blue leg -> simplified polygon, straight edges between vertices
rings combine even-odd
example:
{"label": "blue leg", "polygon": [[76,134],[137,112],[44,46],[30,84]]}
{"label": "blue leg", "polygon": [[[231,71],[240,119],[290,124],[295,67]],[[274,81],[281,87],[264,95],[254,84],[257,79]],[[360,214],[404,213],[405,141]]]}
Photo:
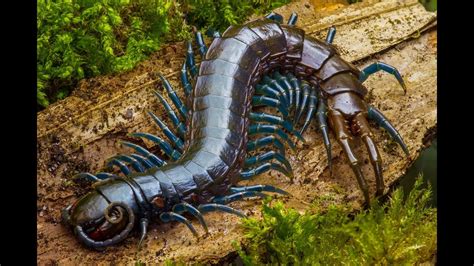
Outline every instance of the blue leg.
{"label": "blue leg", "polygon": [[369,106],[368,109],[368,118],[375,121],[380,127],[384,128],[395,141],[401,146],[407,157],[409,157],[409,152],[407,147],[398,131],[395,128],[383,114],[373,106]]}
{"label": "blue leg", "polygon": [[111,167],[112,166],[118,166],[123,174],[127,176],[131,173],[129,168],[121,161],[116,159],[111,159],[107,164],[107,166]]}
{"label": "blue leg", "polygon": [[249,135],[264,133],[268,133],[272,134],[275,133],[281,138],[285,140],[294,151],[296,147],[292,140],[288,137],[289,136],[278,127],[273,125],[258,124],[254,124],[249,126]]}
{"label": "blue leg", "polygon": [[131,133],[130,136],[135,137],[142,137],[154,142],[155,143],[160,147],[163,152],[175,161],[179,159],[181,157],[181,153],[174,149],[172,147],[170,144],[157,136],[147,133],[142,133],[138,132],[140,133]]}
{"label": "blue leg", "polygon": [[401,75],[398,70],[394,67],[385,63],[381,62],[377,62],[368,66],[362,70],[359,76],[359,78],[360,82],[364,82],[368,77],[370,75],[382,70],[395,76],[399,83],[402,87],[404,91],[405,95],[407,91],[407,90],[406,86]]}
{"label": "blue leg", "polygon": [[278,148],[280,152],[284,157],[285,153],[285,149],[283,143],[274,135],[270,135],[247,143],[247,152],[253,151],[265,146],[269,145],[273,145],[277,148]]}
{"label": "blue leg", "polygon": [[308,99],[310,95],[310,90],[311,88],[309,84],[305,82],[303,84],[302,91],[303,91],[300,108],[297,110],[295,110],[296,116],[295,115],[294,125],[297,125],[308,103]]}
{"label": "blue leg", "polygon": [[234,193],[242,192],[247,191],[266,192],[272,192],[281,194],[285,195],[289,195],[289,193],[283,190],[270,185],[254,185],[252,186],[232,187],[230,189],[231,192]]}
{"label": "blue leg", "polygon": [[123,161],[128,163],[132,165],[133,169],[138,172],[144,172],[145,170],[145,169],[139,161],[134,158],[130,156],[120,154],[111,158],[111,159],[115,159]]}
{"label": "blue leg", "polygon": [[154,166],[153,163],[146,158],[140,155],[136,154],[131,154],[130,156],[142,164],[147,169],[152,168]]}
{"label": "blue leg", "polygon": [[280,91],[278,91],[270,87],[266,84],[257,84],[255,88],[256,90],[254,91],[258,94],[261,94],[265,96],[272,97],[270,98],[278,99],[282,104],[286,108],[288,105],[285,98]]}
{"label": "blue leg", "polygon": [[165,135],[173,145],[175,147],[181,152],[182,152],[184,148],[184,144],[182,140],[173,133],[166,125],[166,124],[161,121],[155,114],[150,111],[148,111],[148,113],[153,119],[157,125],[158,125]]}
{"label": "blue leg", "polygon": [[171,120],[174,126],[177,130],[179,135],[183,138],[185,136],[186,128],[185,124],[182,122],[180,120],[176,114],[168,103],[164,98],[162,95],[155,91],[155,95],[159,98],[160,102],[162,103],[165,108],[166,112]]}
{"label": "blue leg", "polygon": [[278,153],[274,151],[268,151],[268,152],[254,156],[250,157],[245,160],[245,167],[247,167],[264,162],[268,162],[269,161],[275,159],[279,162],[285,165],[287,172],[292,173],[292,169],[291,165],[285,157],[279,153]]}
{"label": "blue leg", "polygon": [[113,178],[117,177],[116,176],[116,175],[110,173],[104,172],[100,172],[96,174],[97,177],[102,180]]}
{"label": "blue leg", "polygon": [[253,106],[257,106],[266,105],[272,107],[277,108],[280,113],[285,117],[289,116],[288,115],[288,112],[286,108],[283,106],[279,100],[264,96],[253,96],[252,99],[252,104]]}
{"label": "blue leg", "polygon": [[294,95],[294,99],[295,113],[296,115],[296,110],[299,110],[300,105],[301,91],[301,83],[293,74],[289,73],[287,75],[292,86],[292,90],[294,90],[294,93],[291,93]]}
{"label": "blue leg", "polygon": [[263,193],[254,191],[242,191],[244,192],[240,192],[225,196],[219,196],[215,197],[212,201],[214,203],[221,204],[225,205],[235,201],[244,199],[245,198],[254,197],[258,196],[259,197],[264,198],[269,195],[267,195]]}
{"label": "blue leg", "polygon": [[159,216],[161,221],[166,223],[170,222],[175,221],[183,223],[191,230],[195,237],[198,237],[198,233],[188,219],[176,213],[172,212],[164,212]]}
{"label": "blue leg", "polygon": [[147,233],[147,229],[149,222],[150,221],[146,218],[141,218],[140,221],[140,225],[139,223],[140,229],[140,237],[138,245],[138,249],[140,249],[142,243]]}
{"label": "blue leg", "polygon": [[275,80],[271,78],[267,75],[265,75],[262,79],[263,82],[272,88],[273,88],[281,92],[286,101],[286,104],[285,106],[288,110],[289,106],[289,101],[290,101],[288,97],[289,89],[282,86]]}
{"label": "blue leg", "polygon": [[186,120],[188,115],[187,114],[187,110],[183,103],[181,101],[169,82],[165,77],[160,74],[159,75],[159,76],[162,81],[163,86],[164,86],[167,91],[168,95],[175,106],[178,110],[184,121],[185,120]]}
{"label": "blue leg", "polygon": [[288,23],[287,24],[292,26],[296,24],[298,17],[298,15],[294,12],[293,12],[288,20]]}
{"label": "blue leg", "polygon": [[329,128],[327,122],[327,108],[322,97],[321,99],[320,97],[316,116],[317,116],[318,121],[320,130],[322,134],[323,138],[323,142],[325,146],[327,153],[328,166],[329,166],[330,173],[332,176],[332,162],[331,149],[331,145],[329,137]]}
{"label": "blue leg", "polygon": [[224,205],[212,203],[208,204],[203,204],[198,206],[198,210],[202,212],[200,213],[205,213],[215,211],[221,211],[236,215],[242,217],[246,217],[243,213],[231,207]]}
{"label": "blue leg", "polygon": [[291,85],[288,79],[284,76],[279,73],[279,71],[275,71],[273,74],[273,77],[279,85],[283,87],[288,96],[288,108],[292,108],[291,107],[293,104],[293,90]]}
{"label": "blue leg", "polygon": [[88,180],[94,182],[102,180],[101,178],[97,177],[97,176],[90,173],[81,173],[74,175],[72,178],[73,180],[81,178],[87,179]]}
{"label": "blue leg", "polygon": [[314,90],[312,90],[310,94],[309,101],[308,110],[306,118],[303,126],[300,132],[302,134],[304,133],[316,111],[317,103],[318,100],[316,95],[316,91]]}
{"label": "blue leg", "polygon": [[336,28],[333,26],[331,26],[328,30],[327,36],[326,39],[326,43],[331,44],[332,44],[334,38],[336,33]]}
{"label": "blue leg", "polygon": [[242,171],[240,172],[240,176],[242,180],[248,180],[255,176],[256,176],[272,169],[278,171],[282,173],[286,176],[293,179],[293,175],[280,165],[273,163],[265,163],[255,168],[248,170]]}
{"label": "blue leg", "polygon": [[180,203],[173,206],[173,212],[180,214],[187,212],[191,213],[193,216],[197,218],[203,227],[207,234],[208,232],[208,227],[200,211],[193,206],[185,202],[181,203]]}
{"label": "blue leg", "polygon": [[180,77],[186,96],[188,96],[191,94],[192,90],[192,86],[190,80],[189,82],[188,74],[186,66],[186,60],[185,60],[182,67]]}
{"label": "blue leg", "polygon": [[283,22],[283,18],[280,14],[272,12],[271,13],[265,16],[265,18],[273,20],[279,23],[282,23]]}
{"label": "blue leg", "polygon": [[187,45],[186,64],[187,68],[188,68],[192,78],[196,78],[194,77],[198,74],[198,70],[197,67],[195,63],[195,59],[191,41],[189,41]]}
{"label": "blue leg", "polygon": [[202,32],[197,31],[195,35],[196,41],[197,42],[199,51],[202,58],[205,58],[206,53],[208,48],[204,42],[203,37],[201,33]]}
{"label": "blue leg", "polygon": [[146,149],[140,146],[130,142],[122,141],[121,144],[134,149],[136,151],[147,158],[148,159],[154,164],[159,167],[164,165],[167,163],[166,162],[162,160],[155,155],[150,152]]}
{"label": "blue leg", "polygon": [[300,140],[305,141],[304,139],[299,132],[294,129],[292,123],[278,116],[268,114],[264,113],[256,113],[252,112],[249,114],[249,118],[254,121],[261,122],[267,122],[282,126],[287,130],[291,132],[297,136]]}

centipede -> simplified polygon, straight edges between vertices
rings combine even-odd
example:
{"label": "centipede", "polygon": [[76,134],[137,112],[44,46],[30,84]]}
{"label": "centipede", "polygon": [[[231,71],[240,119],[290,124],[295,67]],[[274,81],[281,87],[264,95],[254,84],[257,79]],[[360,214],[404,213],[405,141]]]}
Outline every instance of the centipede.
{"label": "centipede", "polygon": [[[216,31],[207,32],[213,42],[207,47],[201,32],[195,31],[195,45],[188,40],[186,54],[180,73],[185,99],[181,99],[166,78],[158,73],[162,91],[154,93],[172,123],[170,127],[150,110],[149,114],[165,137],[143,132],[131,133],[132,137],[145,139],[154,143],[162,152],[159,156],[132,141],[120,142],[132,150],[131,154],[118,154],[107,163],[118,168],[117,172],[81,173],[76,176],[94,182],[90,191],[62,210],[62,221],[75,235],[80,242],[92,249],[101,250],[124,241],[134,229],[139,231],[138,247],[145,238],[150,222],[177,222],[185,224],[195,236],[200,237],[190,220],[196,218],[207,234],[209,229],[203,214],[218,211],[245,217],[244,213],[228,205],[232,202],[253,197],[264,197],[270,193],[289,195],[285,190],[266,184],[242,186],[238,183],[271,170],[280,172],[292,179],[293,171],[284,151],[287,147],[295,149],[295,141],[304,141],[303,134],[313,120],[317,123],[326,151],[328,167],[332,170],[330,133],[341,147],[357,181],[365,201],[369,204],[371,197],[366,180],[361,170],[361,162],[354,153],[354,139],[360,138],[366,147],[375,176],[376,196],[380,196],[384,190],[382,160],[373,137],[369,120],[385,130],[409,157],[409,152],[398,131],[380,111],[366,101],[368,90],[362,83],[372,74],[381,71],[391,74],[398,80],[406,95],[407,88],[399,71],[394,67],[382,62],[376,62],[360,70],[342,58],[333,42],[337,28],[330,26],[325,41],[306,35],[304,31],[296,26],[298,16],[294,12],[285,24],[281,15],[273,12],[268,15],[238,26],[230,26],[222,34]],[[201,60],[198,67],[194,51],[197,47]]]}

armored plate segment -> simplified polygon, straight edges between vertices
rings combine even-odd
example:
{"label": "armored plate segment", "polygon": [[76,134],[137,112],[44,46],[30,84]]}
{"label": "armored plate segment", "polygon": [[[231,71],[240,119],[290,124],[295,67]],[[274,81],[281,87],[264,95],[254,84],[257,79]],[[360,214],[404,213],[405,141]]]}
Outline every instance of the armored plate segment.
{"label": "armored plate segment", "polygon": [[264,40],[265,44],[270,51],[270,57],[274,57],[279,56],[287,53],[287,48],[285,36],[283,32],[278,23],[276,23],[272,20],[268,19],[260,19],[248,23],[245,25],[254,32],[263,40]]}
{"label": "armored plate segment", "polygon": [[158,196],[162,196],[162,193],[161,188],[157,179],[152,175],[141,175],[137,173],[130,177],[140,186],[140,187],[148,202],[151,202],[154,198]]}
{"label": "armored plate segment", "polygon": [[163,170],[163,172],[172,182],[172,184],[176,191],[180,197],[181,199],[185,195],[190,193],[197,188],[197,186],[193,179],[188,177],[192,176],[192,173],[188,171],[185,167],[181,165],[177,165],[176,167],[171,167]]}
{"label": "armored plate segment", "polygon": [[299,64],[307,68],[310,68],[315,70],[319,70],[322,66],[332,55],[336,54],[336,50],[330,45],[316,39],[310,36],[306,36],[303,45],[303,51],[302,55],[301,60],[298,64]]}
{"label": "armored plate segment", "polygon": [[261,38],[252,30],[246,26],[241,27],[235,26],[231,26],[224,32],[223,36],[226,38],[234,38],[250,46],[253,51],[258,55],[261,61],[266,60],[270,56],[271,52],[265,43],[265,41]]}
{"label": "armored plate segment", "polygon": [[138,205],[136,203],[135,196],[132,189],[129,184],[122,180],[118,179],[110,179],[106,182],[100,183],[95,186],[95,189],[102,195],[110,202],[120,202],[135,203],[130,206],[132,210],[136,213],[138,213],[139,209]]}
{"label": "armored plate segment", "polygon": [[214,59],[208,61],[206,60],[201,62],[201,64],[199,72],[199,76],[206,76],[214,74],[217,74],[234,78],[247,86],[250,85],[251,79],[252,74],[245,69],[239,66],[239,64],[226,61],[222,59]]}
{"label": "armored plate segment", "polygon": [[331,77],[339,73],[346,72],[351,72],[357,76],[358,77],[360,73],[360,71],[350,63],[343,60],[341,57],[337,56],[332,56],[331,58],[327,60],[321,68],[316,72],[316,76],[322,81],[325,81]]}
{"label": "armored plate segment", "polygon": [[320,83],[321,88],[323,92],[329,95],[334,95],[338,93],[345,92],[353,92],[358,94],[363,98],[367,93],[367,89],[361,84],[356,76],[351,73],[342,72],[342,73],[337,74],[330,79],[325,82]]}
{"label": "armored plate segment", "polygon": [[305,36],[305,34],[304,30],[288,25],[280,25],[281,28],[285,36],[287,48],[287,52],[286,57],[290,59],[294,59],[297,60],[301,59],[303,50],[303,44]]}
{"label": "armored plate segment", "polygon": [[218,38],[213,41],[209,48],[208,52],[206,53],[205,60],[210,61],[216,59],[218,59],[232,63],[237,64],[246,71],[253,74],[257,68],[259,63],[259,59],[258,55],[254,52],[250,46],[234,38]]}
{"label": "armored plate segment", "polygon": [[203,76],[199,76],[196,81],[196,88],[194,92],[194,97],[201,97],[209,95],[222,96],[231,98],[235,101],[244,104],[248,93],[247,86],[233,77],[223,75],[215,74],[213,75]]}

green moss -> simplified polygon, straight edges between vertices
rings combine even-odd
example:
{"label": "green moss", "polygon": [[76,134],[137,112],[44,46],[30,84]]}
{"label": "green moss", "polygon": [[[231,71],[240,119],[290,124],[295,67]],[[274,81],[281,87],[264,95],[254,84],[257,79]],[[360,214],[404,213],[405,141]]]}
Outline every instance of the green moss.
{"label": "green moss", "polygon": [[253,14],[262,15],[268,13],[274,9],[290,2],[290,0],[278,0],[274,1],[266,0],[228,0],[216,1],[194,0],[183,0],[183,9],[186,14],[186,19],[189,24],[205,30],[211,28],[218,31],[224,31],[228,26],[243,23],[247,18]]}
{"label": "green moss", "polygon": [[430,188],[421,188],[422,178],[418,178],[414,188],[404,200],[404,194],[401,188],[396,190],[387,203],[373,203],[369,209],[358,213],[352,218],[348,215],[351,209],[347,206],[330,206],[326,211],[309,211],[303,214],[293,209],[284,207],[283,203],[266,201],[263,206],[262,219],[245,219],[243,223],[246,238],[243,250],[240,246],[234,245],[246,265],[263,264],[261,263],[280,264],[365,265],[394,265],[420,263],[430,260],[436,252],[436,209],[427,206],[432,193]]}
{"label": "green moss", "polygon": [[222,31],[232,24],[239,24],[253,14],[262,14],[289,2],[289,0],[270,1],[264,0],[248,0],[238,1],[234,0],[218,1],[188,0],[102,0],[98,1],[88,0],[39,0],[37,4],[37,105],[43,108],[56,101],[65,98],[76,85],[79,80],[105,74],[118,73],[130,70],[159,48],[162,43],[186,40],[192,37],[191,25],[203,30],[210,28]]}

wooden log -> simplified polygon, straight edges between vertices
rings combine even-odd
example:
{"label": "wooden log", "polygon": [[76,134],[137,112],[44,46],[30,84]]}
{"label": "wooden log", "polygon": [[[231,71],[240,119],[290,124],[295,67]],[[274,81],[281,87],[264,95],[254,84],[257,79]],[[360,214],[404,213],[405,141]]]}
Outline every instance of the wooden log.
{"label": "wooden log", "polygon": [[[139,260],[148,263],[160,263],[167,259],[180,260],[186,262],[217,262],[233,251],[231,240],[240,240],[242,236],[238,218],[230,215],[214,213],[206,215],[211,235],[197,242],[183,224],[153,224],[140,254],[136,250],[137,237],[131,237],[121,245],[113,247],[102,253],[93,252],[85,248],[75,240],[72,233],[59,224],[59,211],[84,190],[69,182],[72,173],[83,170],[95,172],[102,168],[105,158],[123,150],[115,144],[118,139],[125,138],[127,133],[139,131],[156,132],[150,120],[144,114],[147,109],[153,110],[160,116],[163,111],[151,93],[157,82],[151,70],[164,72],[181,94],[182,89],[178,81],[177,73],[183,59],[183,49],[175,46],[163,47],[171,58],[154,60],[154,67],[127,81],[121,81],[126,85],[111,88],[106,81],[115,77],[98,80],[104,85],[80,87],[72,96],[51,106],[38,114],[38,225],[38,264],[57,262],[61,264],[95,263],[108,264],[112,263],[131,264]],[[396,66],[405,78],[409,92],[404,95],[396,80],[388,74],[375,74],[365,82],[371,91],[369,101],[386,114],[403,136],[410,150],[411,158],[416,158],[436,126],[436,14],[425,11],[416,1],[369,1],[340,8],[325,14],[315,14],[312,4],[301,1],[277,10],[286,17],[294,10],[300,15],[298,23],[311,35],[324,38],[327,28],[332,25],[337,25],[337,34],[334,42],[342,52],[344,58],[353,62],[361,68],[377,60]],[[363,197],[340,149],[333,138],[334,173],[329,177],[324,147],[316,127],[312,124],[306,135],[307,143],[298,145],[297,152],[289,152],[290,162],[294,168],[295,178],[293,184],[286,178],[274,172],[260,176],[250,184],[272,184],[288,191],[293,195],[286,200],[288,205],[304,210],[314,198],[323,196],[337,203],[349,202],[357,209]],[[374,128],[374,134],[382,154],[385,180],[388,186],[404,174],[411,161],[405,158],[402,151],[391,143],[387,135],[381,130]],[[260,200],[232,203],[233,207],[243,210],[249,215],[258,216]],[[375,182],[370,164],[364,164],[363,171],[373,192]],[[358,143],[357,153],[360,158],[368,158],[362,143]]]}

